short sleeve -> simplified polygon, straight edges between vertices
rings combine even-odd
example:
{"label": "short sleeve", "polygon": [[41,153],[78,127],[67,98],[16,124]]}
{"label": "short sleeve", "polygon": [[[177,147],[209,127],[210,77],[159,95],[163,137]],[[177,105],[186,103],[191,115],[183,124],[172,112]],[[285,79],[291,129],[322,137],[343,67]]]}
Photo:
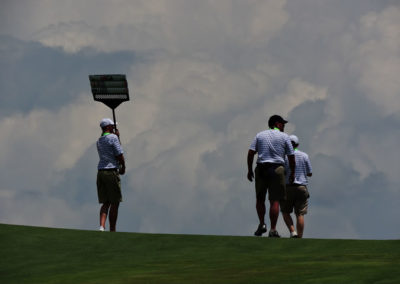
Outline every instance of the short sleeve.
{"label": "short sleeve", "polygon": [[249,149],[254,151],[257,152],[257,135],[253,140],[251,144]]}
{"label": "short sleeve", "polygon": [[113,150],[115,156],[119,156],[119,155],[123,154],[123,150],[120,144],[118,137],[115,135],[113,135],[112,138],[110,137],[111,138],[111,142]]}
{"label": "short sleeve", "polygon": [[285,138],[285,145],[286,155],[294,155],[294,150],[292,144],[288,135]]}
{"label": "short sleeve", "polygon": [[310,160],[308,156],[309,155],[306,155],[305,160],[306,164],[305,162],[306,166],[306,170],[308,174],[311,173],[312,173],[312,169]]}

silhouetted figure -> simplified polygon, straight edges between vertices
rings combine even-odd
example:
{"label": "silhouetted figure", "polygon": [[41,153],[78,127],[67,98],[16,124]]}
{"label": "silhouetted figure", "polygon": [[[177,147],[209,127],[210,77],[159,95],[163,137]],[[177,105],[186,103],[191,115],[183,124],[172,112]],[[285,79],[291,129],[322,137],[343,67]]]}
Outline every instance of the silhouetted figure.
{"label": "silhouetted figure", "polygon": [[[284,220],[290,232],[290,238],[302,238],[304,230],[304,215],[307,214],[309,193],[307,188],[308,182],[308,177],[312,177],[312,169],[308,154],[297,149],[299,145],[299,140],[297,136],[291,134],[290,139],[295,151],[295,160],[296,164],[295,177],[293,184],[287,184],[286,190],[287,194],[287,199],[281,203],[281,209]],[[293,212],[293,208],[295,213],[297,221],[296,225],[297,233],[294,227],[293,221],[290,214]],[[286,168],[290,167],[286,158]]]}
{"label": "silhouetted figure", "polygon": [[104,231],[108,213],[109,215],[110,232],[116,231],[116,225],[118,214],[119,205],[122,200],[120,176],[125,173],[125,162],[121,145],[119,139],[119,133],[117,129],[114,129],[114,122],[110,119],[106,118],[100,121],[100,125],[102,132],[101,136],[97,142],[97,149],[99,156],[97,183],[98,200],[102,205],[100,211],[100,231]]}
{"label": "silhouetted figure", "polygon": [[[260,236],[268,231],[264,219],[266,211],[265,201],[267,192],[269,197],[270,205],[269,214],[271,225],[271,229],[269,233],[269,237],[280,237],[276,229],[276,226],[279,214],[279,202],[286,198],[286,192],[285,169],[284,167],[286,154],[289,158],[290,166],[290,180],[294,179],[295,162],[294,157],[294,151],[288,135],[283,132],[287,121],[278,115],[274,115],[269,118],[268,125],[270,129],[260,132],[256,136],[250,146],[247,158],[248,172],[247,177],[250,182],[255,178],[256,201],[256,208],[259,220],[259,226],[253,235]],[[253,169],[253,161],[256,152],[258,156],[254,176]]]}

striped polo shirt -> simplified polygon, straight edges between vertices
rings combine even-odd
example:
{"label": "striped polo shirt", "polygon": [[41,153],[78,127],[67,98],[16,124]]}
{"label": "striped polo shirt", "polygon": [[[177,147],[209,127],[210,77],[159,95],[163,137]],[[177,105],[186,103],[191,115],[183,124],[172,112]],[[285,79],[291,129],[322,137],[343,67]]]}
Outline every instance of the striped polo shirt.
{"label": "striped polo shirt", "polygon": [[250,149],[258,153],[257,163],[267,163],[265,162],[284,164],[286,155],[293,155],[294,153],[293,147],[290,140],[289,135],[277,129],[270,129],[258,133],[254,139],[250,146]]}
{"label": "striped polo shirt", "polygon": [[[305,152],[300,151],[296,149],[295,152],[295,160],[296,164],[295,173],[295,178],[294,183],[296,184],[303,185],[307,185],[308,183],[308,179],[307,174],[308,174],[312,173],[312,169],[309,157],[308,156]],[[289,158],[285,157],[285,164],[286,172],[289,172],[289,164],[288,159]],[[288,176],[286,178],[287,183],[289,183]]]}
{"label": "striped polo shirt", "polygon": [[123,150],[118,139],[117,135],[113,134],[109,134],[102,136],[98,139],[97,144],[97,149],[99,157],[98,169],[106,169],[119,168],[119,164],[116,156],[123,154]]}

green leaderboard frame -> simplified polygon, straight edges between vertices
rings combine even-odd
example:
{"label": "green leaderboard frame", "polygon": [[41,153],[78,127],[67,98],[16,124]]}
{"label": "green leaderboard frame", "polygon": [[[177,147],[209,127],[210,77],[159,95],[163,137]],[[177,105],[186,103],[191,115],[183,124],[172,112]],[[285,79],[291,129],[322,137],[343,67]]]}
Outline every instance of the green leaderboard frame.
{"label": "green leaderboard frame", "polygon": [[105,74],[103,75],[89,75],[90,84],[94,100],[98,101],[103,103],[112,109],[113,113],[113,120],[116,125],[115,110],[121,103],[125,101],[129,101],[129,92],[128,85],[125,74]]}

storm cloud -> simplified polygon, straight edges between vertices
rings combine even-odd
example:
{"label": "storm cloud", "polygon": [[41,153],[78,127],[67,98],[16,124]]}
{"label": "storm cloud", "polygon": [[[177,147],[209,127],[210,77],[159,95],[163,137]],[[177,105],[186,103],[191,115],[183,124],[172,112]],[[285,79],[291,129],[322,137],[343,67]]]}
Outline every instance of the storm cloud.
{"label": "storm cloud", "polygon": [[[119,230],[133,232],[251,235],[257,225],[254,186],[246,180],[246,153],[256,133],[266,128],[268,116],[279,113],[290,120],[286,130],[300,137],[300,148],[309,154],[314,172],[309,188],[311,195],[309,213],[306,217],[305,237],[380,239],[399,238],[399,221],[395,218],[399,194],[397,141],[400,137],[399,95],[400,83],[397,79],[400,69],[400,8],[395,1],[322,1],[310,0],[288,1],[175,1],[117,1],[109,2],[87,1],[2,1],[0,12],[0,92],[0,129],[2,136],[0,147],[0,222],[18,224],[87,229],[96,229],[98,210],[95,182],[97,154],[94,144],[100,133],[98,125],[101,118],[111,116],[111,110],[91,98],[88,74],[121,73],[127,74],[132,100],[118,107],[117,116],[127,163],[127,173],[122,179],[124,201],[120,208]],[[281,217],[277,227],[283,236],[289,236]]]}

